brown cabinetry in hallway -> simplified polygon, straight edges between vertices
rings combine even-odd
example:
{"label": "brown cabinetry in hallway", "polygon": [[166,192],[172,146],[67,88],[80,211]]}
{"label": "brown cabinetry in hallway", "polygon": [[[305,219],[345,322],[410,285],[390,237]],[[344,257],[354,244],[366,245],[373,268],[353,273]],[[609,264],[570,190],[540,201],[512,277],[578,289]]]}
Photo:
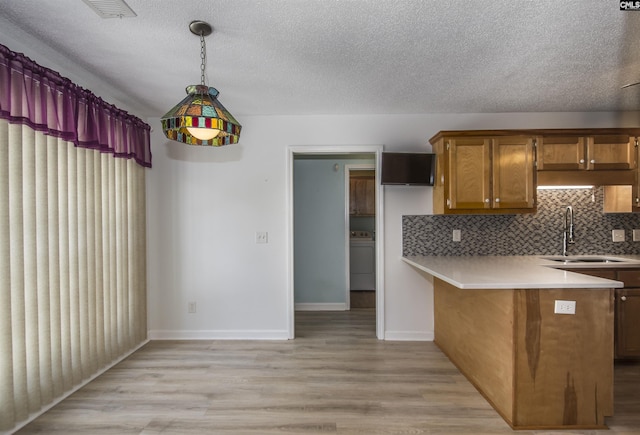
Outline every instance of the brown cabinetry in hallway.
{"label": "brown cabinetry in hallway", "polygon": [[349,215],[366,216],[375,216],[375,178],[371,170],[371,174],[366,173],[361,175],[360,174],[351,176],[349,182],[350,189],[349,196]]}

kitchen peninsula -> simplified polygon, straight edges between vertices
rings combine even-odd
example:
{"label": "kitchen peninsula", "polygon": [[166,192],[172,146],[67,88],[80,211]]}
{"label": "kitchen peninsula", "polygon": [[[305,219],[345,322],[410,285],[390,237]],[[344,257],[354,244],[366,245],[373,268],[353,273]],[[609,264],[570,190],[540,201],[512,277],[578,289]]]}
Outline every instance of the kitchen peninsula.
{"label": "kitchen peninsula", "polygon": [[[567,264],[561,261],[530,256],[499,257],[483,256],[461,257],[414,256],[402,258],[406,263],[427,274],[434,287],[434,322],[435,342],[438,346],[492,405],[513,429],[541,429],[564,428],[568,429],[605,428],[604,417],[613,415],[614,307],[613,289],[624,287],[622,282],[557,269],[566,267],[585,268],[595,267],[593,262]],[[640,267],[639,260],[626,260],[621,262],[596,264],[598,268],[613,265],[617,268]],[[556,314],[556,305],[575,300],[575,314]]]}

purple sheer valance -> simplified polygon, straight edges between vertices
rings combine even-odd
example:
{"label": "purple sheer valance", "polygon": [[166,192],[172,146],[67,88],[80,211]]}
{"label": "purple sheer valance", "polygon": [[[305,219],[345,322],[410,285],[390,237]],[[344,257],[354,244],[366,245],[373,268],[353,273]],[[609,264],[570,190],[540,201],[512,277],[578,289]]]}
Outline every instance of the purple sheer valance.
{"label": "purple sheer valance", "polygon": [[89,91],[75,84],[55,71],[41,66],[22,54],[13,52],[0,43],[0,117],[12,123],[22,123],[36,130],[72,142],[79,147],[90,148],[113,154],[117,157],[133,158],[142,166],[151,167],[150,126],[134,116],[104,101]]}

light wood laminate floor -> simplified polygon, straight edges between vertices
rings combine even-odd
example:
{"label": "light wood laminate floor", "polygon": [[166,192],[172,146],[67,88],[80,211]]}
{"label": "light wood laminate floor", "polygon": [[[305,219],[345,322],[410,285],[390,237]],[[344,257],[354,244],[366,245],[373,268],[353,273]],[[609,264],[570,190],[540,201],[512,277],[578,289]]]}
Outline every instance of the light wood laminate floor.
{"label": "light wood laminate floor", "polygon": [[375,312],[369,308],[347,312],[296,312],[296,339],[291,341],[153,341],[21,430],[20,434],[42,433],[53,434],[239,434],[465,434],[534,433],[591,434],[640,434],[640,364],[618,365],[615,371],[615,416],[608,421],[611,431],[596,431],[514,432],[438,349],[432,342],[386,342],[375,339]]}

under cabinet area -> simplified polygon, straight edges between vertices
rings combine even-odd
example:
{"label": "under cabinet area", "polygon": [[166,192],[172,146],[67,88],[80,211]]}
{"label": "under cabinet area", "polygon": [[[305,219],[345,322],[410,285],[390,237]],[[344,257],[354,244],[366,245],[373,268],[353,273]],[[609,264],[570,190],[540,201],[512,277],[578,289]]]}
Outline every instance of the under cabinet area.
{"label": "under cabinet area", "polygon": [[434,192],[434,214],[512,213],[535,212],[536,196],[534,138],[523,136],[491,136],[475,135],[467,133],[463,136],[440,134],[431,139],[437,158]]}

